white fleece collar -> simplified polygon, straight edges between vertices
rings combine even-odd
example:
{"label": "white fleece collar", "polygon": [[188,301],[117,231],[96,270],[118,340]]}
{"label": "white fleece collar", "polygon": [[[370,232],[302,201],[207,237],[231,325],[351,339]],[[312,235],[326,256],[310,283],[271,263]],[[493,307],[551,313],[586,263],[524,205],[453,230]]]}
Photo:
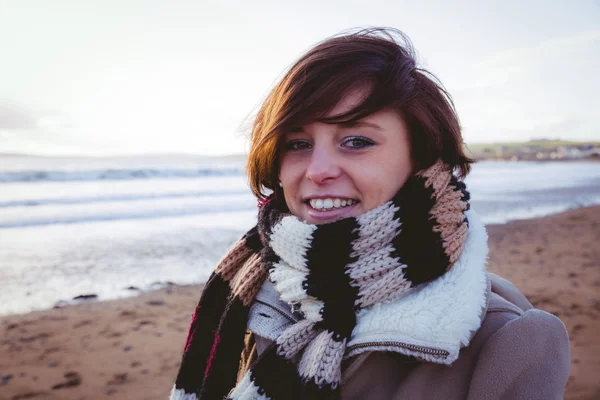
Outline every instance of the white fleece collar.
{"label": "white fleece collar", "polygon": [[[469,230],[463,251],[457,261],[450,270],[436,280],[420,285],[403,297],[362,310],[357,314],[357,324],[353,331],[345,358],[372,350],[394,351],[443,364],[450,364],[456,360],[460,349],[468,345],[474,331],[479,330],[486,308],[488,293],[488,279],[485,267],[488,251],[486,229],[475,213],[468,211]],[[418,350],[417,347],[437,349],[445,354],[441,357]],[[404,347],[398,344],[409,345]]]}

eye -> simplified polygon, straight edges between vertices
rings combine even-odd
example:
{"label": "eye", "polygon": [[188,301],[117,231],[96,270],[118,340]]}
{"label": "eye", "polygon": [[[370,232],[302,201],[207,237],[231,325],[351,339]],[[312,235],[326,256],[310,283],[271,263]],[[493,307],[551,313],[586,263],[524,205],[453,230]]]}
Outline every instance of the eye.
{"label": "eye", "polygon": [[360,136],[356,136],[352,137],[349,137],[344,139],[342,143],[343,146],[352,149],[360,149],[369,147],[375,145],[375,142],[367,138]]}
{"label": "eye", "polygon": [[309,149],[312,147],[309,141],[303,140],[298,139],[296,140],[292,140],[285,143],[285,150],[288,151],[296,151]]}

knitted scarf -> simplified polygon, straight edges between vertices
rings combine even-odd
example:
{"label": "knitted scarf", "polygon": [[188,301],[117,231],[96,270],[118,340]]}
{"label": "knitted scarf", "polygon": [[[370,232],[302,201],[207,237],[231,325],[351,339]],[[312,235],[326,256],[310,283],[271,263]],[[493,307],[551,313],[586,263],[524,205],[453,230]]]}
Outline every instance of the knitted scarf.
{"label": "knitted scarf", "polygon": [[[219,263],[206,285],[192,318],[181,364],[171,395],[171,400],[222,399],[339,399],[342,360],[356,322],[356,313],[362,309],[402,296],[417,285],[434,280],[450,269],[461,253],[468,232],[468,222],[464,214],[469,208],[469,196],[464,184],[456,179],[448,166],[439,161],[432,166],[410,177],[392,200],[359,216],[321,225],[310,225],[289,214],[284,204],[272,195],[260,208],[258,224],[244,235]],[[288,328],[253,363],[241,380],[236,380],[246,333],[249,311],[255,297],[267,278],[273,282],[282,299],[303,313],[304,318]]]}

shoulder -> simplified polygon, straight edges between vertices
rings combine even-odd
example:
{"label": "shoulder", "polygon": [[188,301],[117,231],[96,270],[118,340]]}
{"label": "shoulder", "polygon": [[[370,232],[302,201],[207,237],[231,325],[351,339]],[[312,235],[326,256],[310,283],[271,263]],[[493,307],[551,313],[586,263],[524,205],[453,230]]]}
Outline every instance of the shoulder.
{"label": "shoulder", "polygon": [[477,336],[483,336],[487,339],[496,334],[505,335],[511,332],[518,332],[536,334],[532,337],[523,337],[520,341],[537,340],[542,335],[548,335],[560,338],[568,339],[566,328],[560,319],[549,313],[535,308],[517,288],[513,283],[497,275],[489,273],[491,288],[484,317],[480,328],[475,336],[474,340],[478,340]]}
{"label": "shoulder", "polygon": [[512,283],[496,276],[491,276],[492,290],[483,322],[469,347],[476,353],[471,389],[472,393],[494,393],[512,398],[561,398],[569,373],[569,340],[567,331],[561,320],[552,314],[534,308]]}
{"label": "shoulder", "polygon": [[[484,336],[487,341],[495,341],[507,346],[507,350],[511,352],[520,348],[529,349],[543,345],[549,348],[550,344],[562,345],[562,349],[568,352],[568,334],[565,326],[559,318],[545,311],[532,308],[525,311],[520,309],[508,302],[491,300],[496,304],[487,310],[483,323],[474,340],[475,342],[479,336]],[[555,350],[561,350],[560,346]]]}
{"label": "shoulder", "polygon": [[497,331],[505,325],[510,325],[512,330],[519,326],[529,330],[538,328],[545,330],[550,329],[550,333],[561,334],[566,333],[566,329],[562,321],[552,314],[534,308],[527,298],[516,287],[513,283],[495,274],[489,273],[491,287],[485,314],[481,328],[492,328],[493,331]]}

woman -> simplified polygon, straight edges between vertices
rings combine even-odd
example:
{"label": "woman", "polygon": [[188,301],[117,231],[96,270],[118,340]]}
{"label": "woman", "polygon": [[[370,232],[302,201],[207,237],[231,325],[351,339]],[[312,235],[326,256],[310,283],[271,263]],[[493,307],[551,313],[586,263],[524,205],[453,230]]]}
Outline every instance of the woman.
{"label": "woman", "polygon": [[568,338],[564,325],[556,317],[534,308],[511,283],[486,272],[487,238],[484,226],[469,209],[469,195],[463,182],[473,161],[464,154],[459,123],[449,96],[427,71],[416,67],[410,42],[397,30],[370,29],[331,38],[311,49],[288,72],[263,103],[253,127],[248,165],[250,187],[261,201],[257,225],[238,241],[217,267],[206,286],[191,323],[180,370],[170,398],[175,399],[499,399],[561,399],[568,375]]}

